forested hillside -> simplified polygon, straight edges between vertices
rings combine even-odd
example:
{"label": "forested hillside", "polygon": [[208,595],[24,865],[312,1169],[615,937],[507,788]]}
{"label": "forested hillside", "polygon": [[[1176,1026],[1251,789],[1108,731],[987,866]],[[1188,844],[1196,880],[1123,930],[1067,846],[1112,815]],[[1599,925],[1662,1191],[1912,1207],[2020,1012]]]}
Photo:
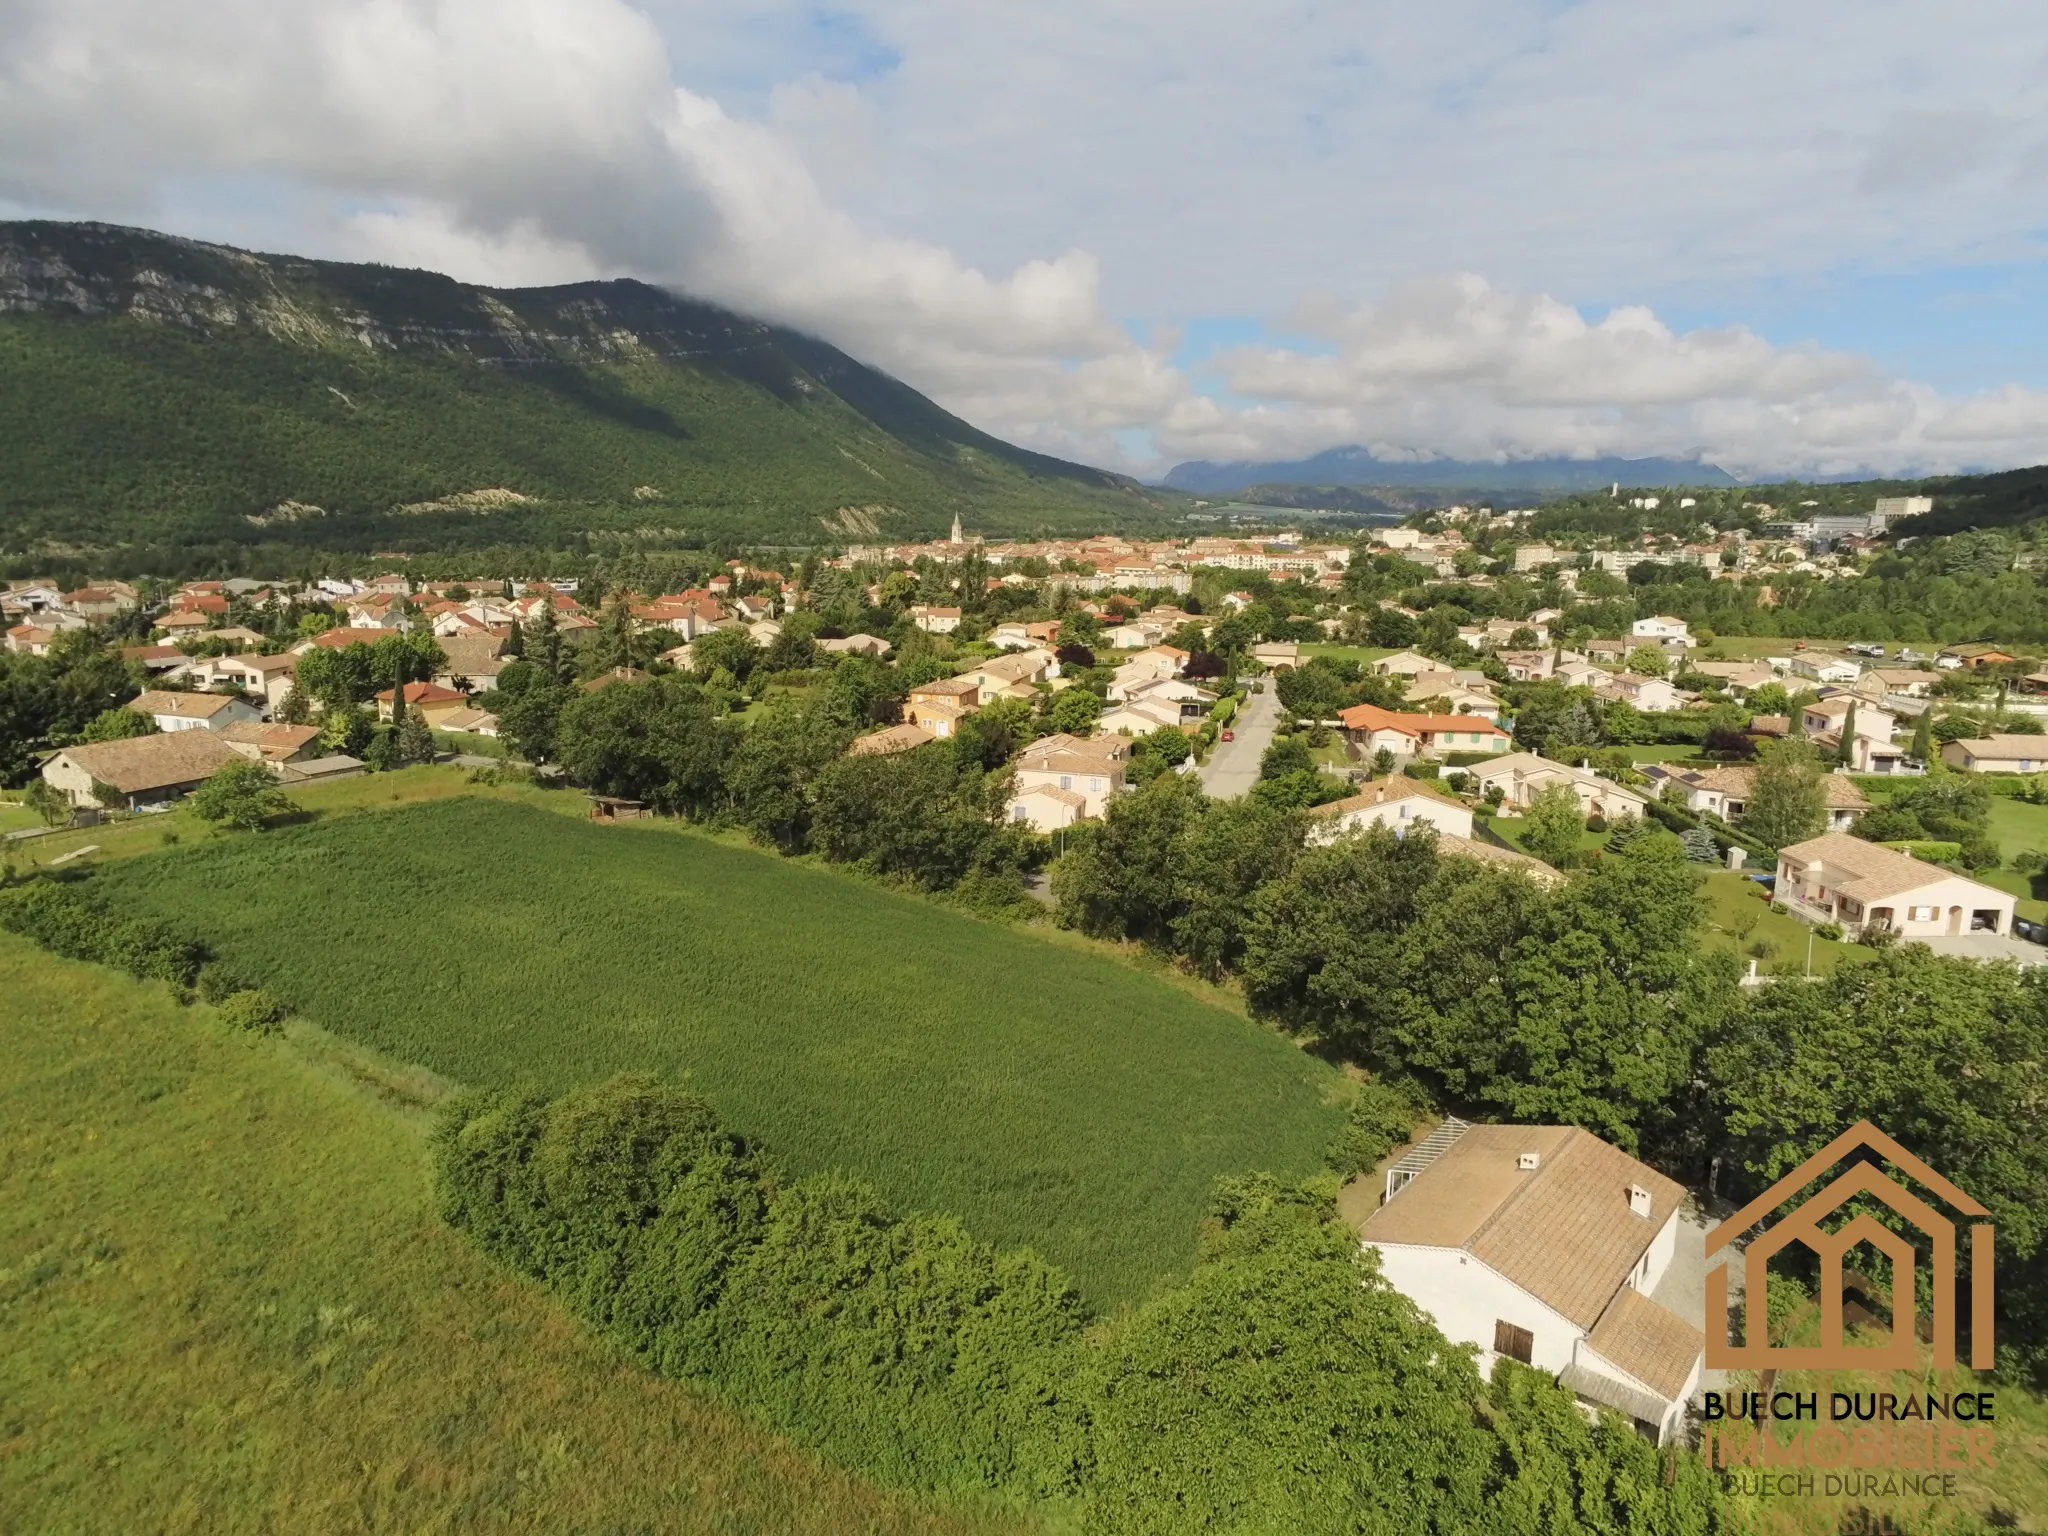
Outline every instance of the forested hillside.
{"label": "forested hillside", "polygon": [[1089,529],[1157,516],[1160,500],[1117,476],[1015,448],[950,415],[912,389],[818,340],[628,280],[521,290],[485,290],[430,272],[272,257],[101,224],[0,223],[0,438],[8,453],[0,487],[0,552],[81,552],[166,543],[279,543],[333,551],[549,543],[585,529],[614,529],[779,543],[938,533],[957,512],[979,529],[1018,532]]}

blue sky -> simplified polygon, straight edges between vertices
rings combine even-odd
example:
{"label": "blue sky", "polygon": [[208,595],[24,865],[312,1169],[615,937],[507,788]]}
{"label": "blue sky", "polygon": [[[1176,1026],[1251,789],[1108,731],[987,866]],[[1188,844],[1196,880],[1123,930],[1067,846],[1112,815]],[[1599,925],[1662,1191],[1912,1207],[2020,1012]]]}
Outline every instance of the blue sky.
{"label": "blue sky", "polygon": [[1147,473],[1183,458],[1292,457],[1343,444],[1479,458],[1700,452],[1743,473],[1929,469],[2048,461],[2048,9],[2034,0],[1978,0],[1965,19],[1917,0],[1726,0],[1712,8],[1645,7],[1636,0],[1270,0],[1256,8],[1204,0],[857,0],[825,7],[788,0],[203,0],[0,0],[0,212],[121,219],[240,244],[428,266],[499,284],[630,273],[810,329],[895,372],[980,425],[1037,448]]}

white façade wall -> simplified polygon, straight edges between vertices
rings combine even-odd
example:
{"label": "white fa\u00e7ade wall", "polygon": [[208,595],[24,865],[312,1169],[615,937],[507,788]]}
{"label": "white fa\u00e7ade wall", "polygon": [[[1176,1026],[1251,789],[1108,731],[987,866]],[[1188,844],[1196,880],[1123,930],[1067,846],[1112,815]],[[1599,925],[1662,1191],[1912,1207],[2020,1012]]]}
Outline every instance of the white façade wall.
{"label": "white fa\u00e7ade wall", "polygon": [[1496,1359],[1492,1348],[1496,1321],[1501,1319],[1533,1333],[1532,1365],[1556,1375],[1571,1363],[1584,1330],[1461,1249],[1374,1243],[1366,1243],[1380,1253],[1382,1272],[1391,1284],[1427,1311],[1450,1340],[1478,1345],[1481,1375],[1490,1374]]}
{"label": "white fa\u00e7ade wall", "polygon": [[1630,1282],[1635,1290],[1646,1296],[1655,1290],[1668,1270],[1674,1258],[1679,1217],[1678,1209],[1674,1209],[1645,1252],[1647,1262],[1635,1272]]}

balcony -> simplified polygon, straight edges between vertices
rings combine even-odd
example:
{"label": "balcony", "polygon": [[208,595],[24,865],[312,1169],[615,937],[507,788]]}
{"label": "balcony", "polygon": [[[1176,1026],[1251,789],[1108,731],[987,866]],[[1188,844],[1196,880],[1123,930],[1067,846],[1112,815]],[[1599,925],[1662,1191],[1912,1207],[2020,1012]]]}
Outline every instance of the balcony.
{"label": "balcony", "polygon": [[1790,914],[1810,924],[1838,923],[1846,930],[1852,930],[1860,926],[1861,919],[1840,915],[1826,907],[1780,890],[1777,898]]}

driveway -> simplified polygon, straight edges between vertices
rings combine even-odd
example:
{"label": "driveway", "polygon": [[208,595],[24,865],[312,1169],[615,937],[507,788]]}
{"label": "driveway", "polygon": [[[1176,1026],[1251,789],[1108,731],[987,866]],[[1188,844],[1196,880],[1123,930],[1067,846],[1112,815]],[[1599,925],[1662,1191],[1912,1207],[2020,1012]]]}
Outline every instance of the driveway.
{"label": "driveway", "polygon": [[1215,798],[1239,798],[1248,792],[1258,780],[1260,760],[1275,734],[1281,710],[1269,678],[1264,692],[1249,695],[1231,727],[1235,738],[1227,743],[1219,740],[1207,763],[1199,771],[1205,792]]}

